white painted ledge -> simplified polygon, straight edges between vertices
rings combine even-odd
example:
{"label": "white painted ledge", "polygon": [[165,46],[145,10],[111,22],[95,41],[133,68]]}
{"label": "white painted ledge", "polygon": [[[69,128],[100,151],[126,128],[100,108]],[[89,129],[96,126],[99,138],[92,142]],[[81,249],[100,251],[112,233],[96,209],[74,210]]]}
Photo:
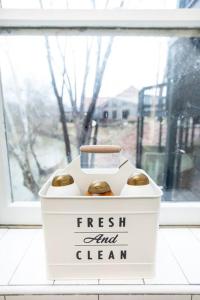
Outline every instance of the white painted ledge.
{"label": "white painted ledge", "polygon": [[195,295],[200,294],[200,285],[189,285],[191,286],[185,285],[102,285],[66,285],[44,286],[0,286],[0,295],[25,295],[29,294],[34,295],[74,295],[72,294],[81,295],[85,295],[83,294],[92,295],[97,294],[106,295],[117,294],[115,295],[130,294],[152,294],[157,295],[155,294],[180,295]]}
{"label": "white painted ledge", "polygon": [[17,9],[0,9],[0,26],[5,28],[12,27],[19,28],[23,27],[30,28],[36,28],[45,27],[50,28],[54,27],[63,28],[67,27],[74,28],[82,27],[93,28],[97,27],[106,28],[181,28],[200,28],[200,9],[172,9],[150,10],[127,10],[123,9],[103,10],[63,10],[31,9],[27,10]]}

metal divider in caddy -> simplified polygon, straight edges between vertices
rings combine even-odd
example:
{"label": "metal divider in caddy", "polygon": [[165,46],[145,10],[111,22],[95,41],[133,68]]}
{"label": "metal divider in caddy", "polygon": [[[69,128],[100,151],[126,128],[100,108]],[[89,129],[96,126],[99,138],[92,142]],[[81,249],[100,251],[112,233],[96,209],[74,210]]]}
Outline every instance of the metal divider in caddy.
{"label": "metal divider in caddy", "polygon": [[[67,168],[57,170],[42,187],[39,193],[41,200],[41,204],[46,257],[47,273],[48,278],[53,280],[76,279],[128,279],[153,277],[155,274],[156,252],[156,242],[158,227],[160,200],[162,193],[160,189],[146,173],[142,169],[137,169],[125,158],[121,156],[120,166],[116,172],[112,173],[105,170],[95,169],[91,172],[86,172],[81,169],[80,164],[80,155],[65,167]],[[57,197],[55,194],[49,195],[48,190],[54,177],[63,174],[70,174],[80,189],[80,195],[66,195]],[[108,182],[113,192],[114,196],[84,196],[85,192],[90,184],[95,180],[102,180]],[[132,195],[119,195],[126,184],[129,176],[139,172],[145,174],[149,180],[148,186],[136,186]],[[81,152],[94,153],[107,153],[120,152],[121,148],[117,146],[101,146],[84,146],[80,148]]]}

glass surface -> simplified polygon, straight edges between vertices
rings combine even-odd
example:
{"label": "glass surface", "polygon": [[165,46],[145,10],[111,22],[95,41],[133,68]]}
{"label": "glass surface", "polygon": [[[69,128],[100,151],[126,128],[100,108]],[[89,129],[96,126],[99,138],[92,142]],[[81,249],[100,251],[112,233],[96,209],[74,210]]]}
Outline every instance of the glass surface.
{"label": "glass surface", "polygon": [[[163,200],[174,201],[199,201],[200,187],[200,38],[179,38],[140,36],[48,36],[50,37],[10,35],[0,37],[0,54],[8,151],[13,197],[13,201],[25,201],[38,200],[37,193],[42,184],[53,171],[64,166],[78,155],[78,149],[81,144],[118,144],[122,146],[124,155],[139,167],[144,168],[150,175],[164,190]],[[94,164],[93,157],[86,163]],[[111,162],[104,159],[101,165]]]}
{"label": "glass surface", "polygon": [[172,9],[177,8],[198,7],[198,1],[188,0],[129,0],[1,0],[2,6],[4,8],[10,8],[33,9],[37,9],[41,7],[48,9],[117,9],[121,8],[128,9]]}

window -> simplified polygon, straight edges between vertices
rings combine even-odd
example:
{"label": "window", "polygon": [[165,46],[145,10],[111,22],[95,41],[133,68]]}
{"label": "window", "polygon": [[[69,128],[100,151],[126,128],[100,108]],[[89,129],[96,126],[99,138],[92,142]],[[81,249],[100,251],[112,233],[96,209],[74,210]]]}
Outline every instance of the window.
{"label": "window", "polygon": [[[2,28],[0,43],[2,96],[1,107],[1,118],[5,120],[6,136],[2,141],[2,158],[1,171],[4,175],[0,193],[6,192],[7,198],[4,208],[9,206],[13,218],[10,222],[18,223],[24,218],[24,222],[38,223],[38,189],[55,168],[61,167],[77,155],[79,145],[86,143],[120,143],[124,148],[125,155],[140,167],[144,168],[164,190],[164,199],[166,206],[163,215],[170,211],[185,206],[192,207],[199,199],[199,163],[198,154],[200,145],[198,140],[200,115],[198,110],[199,88],[199,36],[188,28],[187,34],[173,27],[173,37],[170,30],[148,30],[132,23],[133,17],[129,19],[131,26],[118,33],[107,23],[107,29],[100,32],[97,27],[101,28],[105,20],[97,21],[98,27],[93,25],[92,32],[81,25],[76,14],[77,29],[69,31],[70,24],[62,25],[63,30],[56,32],[55,19],[47,22],[46,28],[41,29],[33,24],[31,30],[22,28],[27,24],[10,27],[9,32]],[[92,102],[95,102],[95,109],[88,124],[83,124]],[[129,12],[124,10],[122,14],[124,20],[129,18]],[[174,208],[166,203],[170,202],[182,203]],[[200,24],[195,25],[194,17],[189,16],[188,20],[192,19],[194,29]],[[84,34],[78,35],[80,27],[84,27]],[[1,132],[4,133],[4,123],[1,121]],[[117,102],[117,109],[113,110],[113,102]],[[122,111],[122,119],[119,119],[118,111]],[[178,16],[178,12],[173,10],[174,16]],[[5,211],[2,220],[6,222]],[[21,216],[24,211],[31,213]],[[18,35],[18,30],[22,30],[22,34]],[[166,23],[171,27],[173,22]],[[181,223],[178,219],[172,222]],[[136,31],[140,28],[139,35]],[[183,200],[187,203],[182,205]]]}
{"label": "window", "polygon": [[123,119],[127,120],[129,116],[129,110],[123,110],[122,113],[122,119]]}
{"label": "window", "polygon": [[115,120],[117,119],[117,111],[115,110],[113,111],[112,112],[112,119]]}
{"label": "window", "polygon": [[103,118],[104,120],[108,119],[109,115],[109,112],[108,111],[104,111],[103,114]]}

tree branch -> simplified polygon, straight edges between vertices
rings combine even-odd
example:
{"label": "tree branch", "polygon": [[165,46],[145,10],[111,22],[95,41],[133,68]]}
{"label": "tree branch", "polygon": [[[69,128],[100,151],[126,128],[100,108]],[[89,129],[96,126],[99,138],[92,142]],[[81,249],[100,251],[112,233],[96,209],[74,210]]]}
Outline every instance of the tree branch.
{"label": "tree branch", "polygon": [[100,41],[98,44],[97,63],[97,67],[96,72],[94,85],[93,92],[92,100],[89,106],[88,111],[84,119],[80,139],[80,146],[89,142],[90,138],[89,133],[88,135],[89,129],[91,125],[92,118],[95,110],[96,104],[100,90],[102,83],[102,81],[108,59],[110,55],[114,37],[111,37],[108,44],[105,52],[103,58],[101,65],[100,63],[100,59],[101,45]]}
{"label": "tree branch", "polygon": [[57,88],[55,76],[51,59],[50,48],[49,41],[47,36],[45,36],[45,44],[47,52],[47,58],[49,69],[50,72],[52,85],[58,104],[60,115],[62,125],[64,141],[65,145],[65,150],[68,162],[70,162],[72,159],[71,153],[71,149],[68,131],[67,124],[66,116],[65,113],[64,108],[62,95],[60,96]]}
{"label": "tree branch", "polygon": [[85,93],[86,89],[87,81],[89,73],[89,65],[91,50],[92,46],[89,47],[87,44],[86,57],[86,62],[84,75],[83,80],[82,90],[80,100],[80,108],[79,113],[80,111],[80,116],[82,116],[84,112],[85,97]]}
{"label": "tree branch", "polygon": [[[66,88],[67,89],[70,101],[73,112],[73,116],[76,117],[77,113],[77,109],[75,100],[73,95],[73,91],[71,81],[69,75],[67,71],[65,59],[65,57],[62,52],[59,44],[57,40],[57,44],[60,55],[62,60],[63,66],[64,80]],[[65,78],[66,75],[66,80]]]}

